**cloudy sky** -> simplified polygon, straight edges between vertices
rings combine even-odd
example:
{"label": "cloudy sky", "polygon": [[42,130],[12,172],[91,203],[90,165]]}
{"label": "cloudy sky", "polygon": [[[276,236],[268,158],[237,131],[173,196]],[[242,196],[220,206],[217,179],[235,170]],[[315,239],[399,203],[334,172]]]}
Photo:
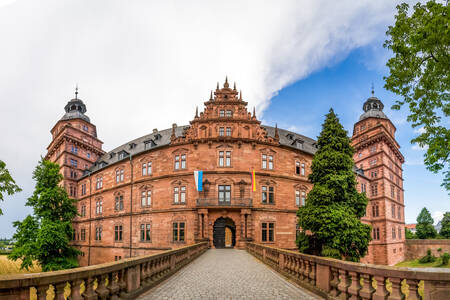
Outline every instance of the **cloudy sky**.
{"label": "cloudy sky", "polygon": [[185,124],[193,117],[196,106],[207,100],[210,90],[227,75],[230,80],[236,82],[250,106],[255,106],[259,118],[269,125],[275,124],[315,138],[319,133],[324,114],[333,106],[348,131],[361,113],[362,102],[370,95],[370,84],[374,82],[377,96],[385,102],[386,112],[398,127],[398,138],[407,161],[405,168],[406,222],[413,222],[422,207],[426,205],[435,216],[450,209],[449,198],[439,185],[442,178],[425,170],[421,159],[423,152],[408,143],[415,134],[406,121],[406,112],[394,112],[389,109],[396,97],[383,90],[383,76],[388,73],[384,65],[389,53],[382,48],[386,27],[393,22],[396,1],[299,1],[199,1],[39,0],[0,0],[0,159],[4,160],[23,192],[0,203],[5,215],[0,216],[0,237],[13,235],[12,221],[22,219],[31,211],[23,205],[34,189],[30,173],[50,142],[50,129],[63,114],[63,106],[72,98],[75,84],[80,86],[80,97],[86,103],[89,116],[97,128],[106,150],[148,133],[154,128],[167,129],[172,123]]}

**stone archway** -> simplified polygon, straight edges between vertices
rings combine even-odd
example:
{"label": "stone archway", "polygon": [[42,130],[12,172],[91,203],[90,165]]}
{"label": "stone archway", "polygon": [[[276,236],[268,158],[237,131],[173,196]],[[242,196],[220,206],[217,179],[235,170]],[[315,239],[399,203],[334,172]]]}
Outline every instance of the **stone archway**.
{"label": "stone archway", "polygon": [[213,243],[216,248],[231,248],[235,246],[236,242],[236,226],[234,222],[231,218],[225,217],[227,218],[221,217],[214,222],[213,231]]}

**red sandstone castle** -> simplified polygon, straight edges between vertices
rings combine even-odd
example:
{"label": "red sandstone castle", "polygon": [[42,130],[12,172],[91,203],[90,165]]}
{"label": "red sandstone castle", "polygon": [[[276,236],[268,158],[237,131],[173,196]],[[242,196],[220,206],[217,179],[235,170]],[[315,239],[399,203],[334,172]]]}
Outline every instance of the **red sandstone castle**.
{"label": "red sandstone castle", "polygon": [[[77,96],[65,106],[66,113],[51,130],[53,139],[48,148],[46,159],[59,163],[64,177],[63,183],[70,196],[76,199],[79,215],[74,222],[73,242],[83,253],[79,263],[84,266],[175,248],[200,241],[209,241],[212,247],[244,247],[246,240],[294,250],[297,230],[296,212],[299,206],[304,205],[306,196],[313,186],[308,181],[311,162],[317,147],[314,140],[294,132],[262,125],[254,113],[249,112],[241,94],[226,81],[222,89],[218,87],[205,104],[203,113],[196,111],[195,116],[188,126],[177,126],[161,131],[154,129],[152,133],[120,146],[107,153],[102,150],[102,142],[98,139],[96,128],[85,114],[86,106]],[[404,207],[402,171],[403,156],[395,139],[395,127],[383,112],[383,103],[373,95],[363,105],[364,112],[354,127],[352,141],[356,151],[354,157],[359,191],[366,192],[370,200],[363,221],[373,226],[372,239],[365,262],[392,265],[402,260],[404,255]],[[202,188],[200,192],[194,178],[194,170],[203,170]],[[255,170],[255,192],[252,187],[252,174]]]}

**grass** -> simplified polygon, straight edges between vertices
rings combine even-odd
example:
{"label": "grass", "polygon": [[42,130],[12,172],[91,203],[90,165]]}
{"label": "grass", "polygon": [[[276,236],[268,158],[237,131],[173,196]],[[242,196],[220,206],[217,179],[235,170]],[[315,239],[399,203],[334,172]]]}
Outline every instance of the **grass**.
{"label": "grass", "polygon": [[34,264],[32,268],[29,269],[31,270],[20,270],[21,260],[14,261],[8,260],[7,256],[5,255],[0,255],[0,275],[13,274],[17,274],[32,273],[41,272],[41,267],[36,264]]}
{"label": "grass", "polygon": [[405,261],[397,264],[394,266],[401,267],[405,267],[424,268],[430,267],[439,268],[450,268],[450,262],[446,265],[441,265],[441,261],[442,260],[438,259],[434,262],[426,263],[420,263],[418,258],[417,260]]}

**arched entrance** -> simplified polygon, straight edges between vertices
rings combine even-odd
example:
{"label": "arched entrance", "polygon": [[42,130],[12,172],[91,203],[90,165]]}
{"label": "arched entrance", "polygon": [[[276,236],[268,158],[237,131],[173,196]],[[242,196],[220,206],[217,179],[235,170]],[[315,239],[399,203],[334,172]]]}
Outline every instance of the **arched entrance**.
{"label": "arched entrance", "polygon": [[236,240],[236,227],[233,219],[220,217],[215,221],[213,229],[213,243],[216,248],[231,248],[235,246]]}

